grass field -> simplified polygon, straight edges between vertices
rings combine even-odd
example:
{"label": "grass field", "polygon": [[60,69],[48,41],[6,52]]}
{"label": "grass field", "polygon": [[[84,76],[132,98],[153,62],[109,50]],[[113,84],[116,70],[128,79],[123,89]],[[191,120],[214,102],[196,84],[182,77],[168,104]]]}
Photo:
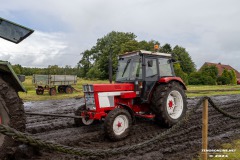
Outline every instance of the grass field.
{"label": "grass field", "polygon": [[[82,87],[83,84],[110,83],[106,80],[90,80],[82,79],[78,78],[77,84],[73,86],[78,92],[75,91],[73,94],[58,94],[55,96],[50,96],[47,91],[42,95],[36,95],[35,87],[32,83],[32,76],[27,76],[25,82],[23,82],[23,84],[27,90],[27,93],[25,93],[19,92],[20,97],[25,101],[37,101],[42,100],[61,99],[79,97],[83,96]],[[190,85],[188,86],[187,87],[187,95],[188,97],[205,96],[219,95],[234,94],[240,94],[240,84],[239,86],[235,85],[234,86],[230,85],[222,85],[208,86],[204,86],[198,85],[200,86],[194,86]],[[207,90],[211,90],[212,91],[207,91]]]}
{"label": "grass field", "polygon": [[[220,149],[230,150],[234,150],[231,152],[225,152],[214,155],[212,156],[214,157],[209,159],[214,160],[220,160],[218,159],[225,160],[239,160],[240,158],[240,140],[236,140],[231,143],[228,143],[222,144],[222,148]],[[219,157],[222,156],[222,158]]]}
{"label": "grass field", "polygon": [[240,94],[240,85],[215,85],[211,86],[195,85],[188,85],[187,88],[187,96],[190,97],[205,96],[222,95],[236,94]]}

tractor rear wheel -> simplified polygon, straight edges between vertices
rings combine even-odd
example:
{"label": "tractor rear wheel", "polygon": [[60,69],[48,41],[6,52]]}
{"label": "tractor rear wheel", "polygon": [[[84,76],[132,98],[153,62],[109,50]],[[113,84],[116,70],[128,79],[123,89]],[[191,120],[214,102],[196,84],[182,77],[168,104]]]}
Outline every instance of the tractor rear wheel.
{"label": "tractor rear wheel", "polygon": [[[23,103],[21,99],[19,98],[18,94],[12,86],[6,82],[0,77],[0,124],[8,125],[11,127],[16,129],[16,130],[24,132],[26,127],[25,126],[25,120],[26,122],[24,111]],[[0,133],[0,159],[7,159],[7,156],[10,160],[12,158],[8,156],[11,156],[15,151],[18,143],[13,141],[13,139],[4,135]]]}
{"label": "tractor rear wheel", "polygon": [[172,83],[158,85],[153,94],[153,97],[151,103],[151,108],[155,114],[155,118],[156,122],[167,127],[171,127],[179,121],[185,116],[187,108],[187,103],[186,98],[187,100],[183,87],[177,82],[170,82]]}
{"label": "tractor rear wheel", "polygon": [[[78,127],[83,126],[90,125],[94,123],[94,119],[79,118],[74,118],[75,127],[76,126]],[[81,116],[81,112],[85,110],[86,106],[85,108],[85,105],[81,105],[75,112],[75,116]]]}
{"label": "tractor rear wheel", "polygon": [[125,138],[129,135],[132,125],[132,119],[130,114],[127,110],[119,108],[117,108],[109,112],[105,120],[104,124],[104,128],[106,136],[112,140],[115,141],[121,140]]}

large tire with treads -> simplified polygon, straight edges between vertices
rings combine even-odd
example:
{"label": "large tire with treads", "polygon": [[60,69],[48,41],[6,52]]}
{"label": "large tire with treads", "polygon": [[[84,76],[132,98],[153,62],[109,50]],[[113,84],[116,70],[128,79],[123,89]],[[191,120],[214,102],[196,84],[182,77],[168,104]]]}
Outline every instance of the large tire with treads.
{"label": "large tire with treads", "polygon": [[[22,132],[25,131],[25,124],[26,120],[24,112],[23,102],[22,101],[19,97],[17,92],[10,84],[3,80],[3,79],[0,75],[0,113],[1,123],[5,125],[9,125],[11,127],[16,129],[17,130]],[[14,153],[18,144],[11,138],[0,133],[0,159],[13,159],[13,157],[11,157]]]}
{"label": "large tire with treads", "polygon": [[105,135],[109,138],[114,141],[118,141],[123,139],[127,137],[130,133],[132,126],[132,118],[129,112],[126,110],[122,108],[117,108],[109,112],[106,118],[104,123],[104,127]]}
{"label": "large tire with treads", "polygon": [[185,116],[187,108],[187,99],[183,87],[180,83],[176,82],[171,82],[167,84],[161,84],[156,87],[153,93],[153,95],[151,101],[151,108],[152,110],[155,114],[155,119],[157,123],[166,127],[170,127],[177,123],[179,121]]}

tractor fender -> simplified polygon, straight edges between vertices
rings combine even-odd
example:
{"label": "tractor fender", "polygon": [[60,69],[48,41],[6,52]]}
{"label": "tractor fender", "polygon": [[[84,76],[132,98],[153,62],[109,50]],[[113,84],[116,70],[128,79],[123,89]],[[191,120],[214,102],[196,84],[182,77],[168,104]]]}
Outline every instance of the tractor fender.
{"label": "tractor fender", "polygon": [[127,105],[122,103],[119,103],[117,104],[127,110],[130,114],[131,115],[133,124],[134,124],[136,120],[135,119],[135,114],[133,110]]}
{"label": "tractor fender", "polygon": [[18,77],[12,68],[9,62],[5,61],[0,61],[0,76],[4,79],[10,83],[17,92],[20,91],[26,92],[26,90]]}
{"label": "tractor fender", "polygon": [[185,91],[186,90],[187,90],[186,86],[182,79],[179,77],[163,77],[159,79],[158,83],[169,83],[174,81],[180,83],[180,85],[182,85]]}

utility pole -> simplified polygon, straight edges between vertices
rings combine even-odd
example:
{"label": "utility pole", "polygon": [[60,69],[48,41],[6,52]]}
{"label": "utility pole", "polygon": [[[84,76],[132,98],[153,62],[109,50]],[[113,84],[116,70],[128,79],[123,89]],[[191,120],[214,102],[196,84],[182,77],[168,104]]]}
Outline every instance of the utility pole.
{"label": "utility pole", "polygon": [[109,83],[112,84],[112,53],[111,40],[109,36],[108,41],[108,45],[110,49],[109,56],[109,64],[108,69],[109,67],[108,71],[109,75]]}
{"label": "utility pole", "polygon": [[110,47],[109,61],[109,82],[112,83],[112,51]]}
{"label": "utility pole", "polygon": [[80,72],[79,74],[80,67],[80,63],[78,61],[77,66],[77,77],[80,77]]}

